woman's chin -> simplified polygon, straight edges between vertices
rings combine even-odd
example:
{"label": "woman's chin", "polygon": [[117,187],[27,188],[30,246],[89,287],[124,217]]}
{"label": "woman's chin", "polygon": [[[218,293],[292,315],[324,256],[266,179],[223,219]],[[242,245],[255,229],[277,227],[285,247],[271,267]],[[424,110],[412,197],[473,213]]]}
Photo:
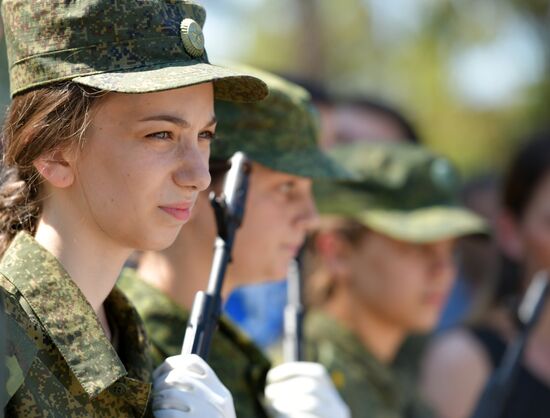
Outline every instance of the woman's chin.
{"label": "woman's chin", "polygon": [[161,251],[166,249],[173,245],[179,233],[179,228],[178,231],[173,233],[159,234],[154,234],[157,236],[148,236],[147,238],[140,240],[138,250],[143,251]]}

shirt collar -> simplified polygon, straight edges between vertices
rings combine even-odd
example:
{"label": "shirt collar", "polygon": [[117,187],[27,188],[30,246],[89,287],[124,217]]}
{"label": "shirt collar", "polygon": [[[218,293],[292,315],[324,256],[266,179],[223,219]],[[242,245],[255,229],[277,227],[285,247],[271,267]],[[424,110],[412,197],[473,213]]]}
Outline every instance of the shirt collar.
{"label": "shirt collar", "polygon": [[[183,339],[187,325],[188,313],[164,293],[141,278],[135,269],[129,268],[124,268],[117,283],[117,289],[120,285],[121,290],[129,299],[133,301],[141,317],[146,319],[146,328],[149,339],[156,349],[162,353],[163,357],[167,357],[181,350]],[[170,332],[167,332],[167,327],[169,323]]]}
{"label": "shirt collar", "polygon": [[126,366],[128,377],[144,382],[150,382],[152,379],[152,365],[151,358],[148,352],[149,344],[144,325],[135,308],[121,290],[115,287],[109,295],[105,303],[105,308],[111,323],[118,329],[119,335],[119,344],[118,355]]}
{"label": "shirt collar", "polygon": [[314,341],[326,341],[331,345],[335,346],[339,354],[333,354],[337,356],[344,356],[350,364],[355,364],[359,366],[354,368],[354,372],[359,373],[363,373],[371,380],[382,386],[393,386],[395,381],[395,377],[391,366],[386,365],[381,362],[367,349],[353,332],[337,321],[328,315],[320,311],[315,311],[308,314],[306,326]]}
{"label": "shirt collar", "polygon": [[18,290],[31,308],[89,397],[95,397],[114,382],[127,374],[125,368],[104,332],[93,309],[77,286],[56,258],[38,243],[32,236],[25,232],[20,232],[14,239],[0,262],[0,271]]}
{"label": "shirt collar", "polygon": [[[258,376],[251,376],[256,380],[265,382],[265,376],[271,367],[271,364],[264,354],[252,340],[235,324],[231,320],[227,315],[221,315],[219,322],[219,332],[224,335],[225,335],[228,340],[233,342],[236,347],[245,354],[250,363],[256,366]],[[261,383],[262,387],[265,386],[265,383]]]}
{"label": "shirt collar", "polygon": [[[122,289],[130,298],[135,300],[139,311],[150,325],[147,330],[151,341],[162,353],[165,357],[177,352],[181,347],[190,313],[157,288],[140,278],[136,270],[125,268],[122,273],[118,283],[122,285]],[[250,364],[257,365],[256,371],[252,377],[255,381],[264,382],[267,372],[271,366],[269,361],[262,352],[226,315],[221,315],[219,322],[219,328],[217,332],[237,349],[244,353]],[[167,325],[172,332],[166,333]],[[266,385],[261,383],[261,387]]]}

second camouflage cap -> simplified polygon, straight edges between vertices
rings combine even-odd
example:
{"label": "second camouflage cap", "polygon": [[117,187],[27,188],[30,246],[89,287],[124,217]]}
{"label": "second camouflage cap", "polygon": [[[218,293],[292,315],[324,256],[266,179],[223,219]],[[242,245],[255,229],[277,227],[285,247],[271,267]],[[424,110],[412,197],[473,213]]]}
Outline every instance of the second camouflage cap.
{"label": "second camouflage cap", "polygon": [[67,80],[103,90],[127,93],[142,93],[166,90],[214,81],[215,95],[218,99],[243,101],[256,101],[266,96],[268,90],[263,82],[245,73],[211,65],[206,54],[202,29],[206,15],[202,7],[187,0],[88,0],[66,1],[2,0],[2,11],[10,71],[10,87],[12,96],[36,88]]}
{"label": "second camouflage cap", "polygon": [[332,150],[330,154],[357,177],[353,182],[326,182],[315,184],[315,193],[321,213],[348,216],[354,218],[373,230],[399,240],[420,243],[430,242],[472,234],[487,232],[487,227],[482,218],[458,204],[458,196],[460,183],[458,173],[449,161],[428,151],[421,146],[405,144],[374,144],[362,143],[350,146],[343,146]]}
{"label": "second camouflage cap", "polygon": [[224,160],[230,158],[235,151],[245,152],[249,158],[271,169],[305,177],[349,179],[350,175],[332,159],[320,150],[317,143],[319,130],[317,113],[313,106],[309,93],[299,86],[270,73],[246,67],[247,72],[255,75],[265,81],[269,89],[268,98],[255,103],[236,103],[220,102],[216,103],[216,115],[218,122],[216,134],[220,139],[212,143],[210,158]]}

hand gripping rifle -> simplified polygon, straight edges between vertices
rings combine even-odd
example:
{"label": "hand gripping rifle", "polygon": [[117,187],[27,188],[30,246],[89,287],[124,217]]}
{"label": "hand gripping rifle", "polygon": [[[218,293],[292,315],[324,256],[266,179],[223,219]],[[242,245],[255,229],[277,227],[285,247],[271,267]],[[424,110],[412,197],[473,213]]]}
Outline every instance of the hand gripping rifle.
{"label": "hand gripping rifle", "polygon": [[212,191],[210,199],[215,215],[218,232],[214,247],[214,253],[210,275],[206,292],[200,291],[196,294],[187,327],[182,348],[182,354],[196,354],[206,360],[210,349],[212,337],[216,329],[221,312],[222,299],[221,294],[225,272],[230,261],[235,234],[241,223],[243,218],[247,192],[250,169],[250,165],[244,153],[238,151],[230,158],[231,166],[225,177],[222,195],[216,196]]}
{"label": "hand gripping rifle", "polygon": [[518,315],[523,326],[519,335],[513,343],[509,345],[505,353],[500,366],[495,370],[487,383],[474,412],[471,418],[500,418],[508,400],[518,373],[524,351],[530,332],[536,324],[544,307],[548,291],[548,274],[545,270],[536,274],[525,295],[518,309]]}
{"label": "hand gripping rifle", "polygon": [[303,361],[303,321],[304,309],[302,301],[302,292],[301,263],[301,255],[292,260],[289,266],[287,281],[287,303],[284,310],[284,331],[283,354],[285,362]]}

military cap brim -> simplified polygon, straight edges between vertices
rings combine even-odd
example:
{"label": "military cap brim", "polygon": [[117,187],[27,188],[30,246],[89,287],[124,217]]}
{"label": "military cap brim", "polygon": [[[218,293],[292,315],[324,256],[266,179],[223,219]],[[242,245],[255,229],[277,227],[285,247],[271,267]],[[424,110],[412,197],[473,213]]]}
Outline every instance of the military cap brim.
{"label": "military cap brim", "polygon": [[430,207],[411,211],[368,210],[356,215],[357,220],[364,224],[367,228],[397,240],[415,243],[428,243],[477,234],[489,234],[489,228],[483,219],[472,212],[458,207]]}
{"label": "military cap brim", "polygon": [[336,181],[343,181],[348,180],[353,176],[334,160],[319,149],[311,149],[306,151],[281,152],[263,153],[256,153],[249,157],[255,161],[274,170],[284,172],[298,176],[311,178],[317,180],[322,180],[326,179]]}
{"label": "military cap brim", "polygon": [[168,66],[150,67],[138,70],[110,72],[81,76],[72,79],[73,82],[102,90],[123,93],[148,93],[186,87],[213,81],[215,97],[221,100],[244,102],[252,102],[260,100],[266,97],[268,93],[268,89],[265,83],[258,78],[243,72],[203,62],[191,63],[187,62],[172,63]]}

